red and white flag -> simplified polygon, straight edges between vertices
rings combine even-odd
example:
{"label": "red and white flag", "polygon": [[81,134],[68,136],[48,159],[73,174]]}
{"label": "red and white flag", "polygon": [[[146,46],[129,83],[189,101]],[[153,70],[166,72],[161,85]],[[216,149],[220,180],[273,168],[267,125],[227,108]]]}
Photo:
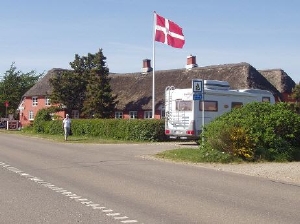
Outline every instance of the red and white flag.
{"label": "red and white flag", "polygon": [[155,41],[161,42],[165,44],[169,45],[175,48],[183,48],[184,42],[185,44],[184,36],[182,30],[182,28],[175,23],[155,13]]}

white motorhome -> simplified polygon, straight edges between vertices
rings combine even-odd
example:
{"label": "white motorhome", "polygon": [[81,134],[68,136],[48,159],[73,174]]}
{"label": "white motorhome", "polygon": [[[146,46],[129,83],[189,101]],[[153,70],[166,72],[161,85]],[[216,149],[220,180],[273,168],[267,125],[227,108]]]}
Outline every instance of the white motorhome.
{"label": "white motorhome", "polygon": [[[275,99],[273,95],[270,91],[258,89],[241,89],[231,90],[228,82],[215,80],[203,80],[203,98],[200,100],[194,100],[194,95],[192,88],[184,89],[177,89],[173,86],[166,87],[165,94],[165,134],[171,138],[188,139],[198,139],[202,130],[202,127],[217,117],[225,113],[230,111],[234,108],[239,107],[250,102],[266,102],[275,103]],[[204,112],[202,109],[204,105]]]}

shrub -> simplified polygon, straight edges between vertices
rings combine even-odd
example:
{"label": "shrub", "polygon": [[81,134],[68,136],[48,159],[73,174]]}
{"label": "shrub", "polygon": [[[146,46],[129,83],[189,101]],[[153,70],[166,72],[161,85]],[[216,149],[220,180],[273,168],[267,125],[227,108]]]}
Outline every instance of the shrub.
{"label": "shrub", "polygon": [[39,110],[35,117],[33,124],[34,131],[38,133],[40,133],[44,132],[44,122],[46,121],[50,121],[51,119],[50,113],[49,109],[44,108],[44,109]]}
{"label": "shrub", "polygon": [[300,116],[294,112],[288,104],[284,103],[278,103],[274,104],[253,102],[246,105],[241,108],[232,111],[219,117],[212,122],[205,126],[203,136],[205,140],[204,145],[209,146],[220,151],[229,153],[245,160],[257,160],[262,159],[270,161],[284,161],[299,160],[300,148]]}

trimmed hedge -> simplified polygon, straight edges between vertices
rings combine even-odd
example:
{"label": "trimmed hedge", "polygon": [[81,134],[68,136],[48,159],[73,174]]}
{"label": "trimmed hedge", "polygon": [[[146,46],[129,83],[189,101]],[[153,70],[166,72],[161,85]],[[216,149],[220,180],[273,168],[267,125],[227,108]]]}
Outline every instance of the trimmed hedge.
{"label": "trimmed hedge", "polygon": [[[137,141],[164,141],[168,139],[164,132],[164,120],[151,119],[147,120],[129,119],[72,119],[72,132],[74,136],[89,136],[98,137],[106,139],[128,140]],[[36,133],[53,134],[63,134],[62,121],[60,120],[53,120],[51,121],[41,121],[34,124],[33,129]]]}

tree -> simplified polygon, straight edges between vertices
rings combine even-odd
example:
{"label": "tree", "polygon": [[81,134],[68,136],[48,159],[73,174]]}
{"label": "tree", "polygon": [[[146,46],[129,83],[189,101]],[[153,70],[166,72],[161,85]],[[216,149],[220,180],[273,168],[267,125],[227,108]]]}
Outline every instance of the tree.
{"label": "tree", "polygon": [[299,114],[300,110],[300,104],[299,106],[300,102],[300,81],[299,84],[296,84],[292,91],[292,98],[296,101],[294,107],[297,113],[298,112]]}
{"label": "tree", "polygon": [[116,96],[113,96],[111,87],[110,86],[109,70],[106,66],[106,61],[105,63],[106,58],[103,54],[102,49],[98,49],[100,50],[95,54],[89,54],[85,61],[87,62],[86,66],[89,70],[90,74],[89,77],[85,96],[85,100],[83,106],[83,113],[86,117],[103,118],[110,118],[115,108],[116,103]]}
{"label": "tree", "polygon": [[81,110],[83,103],[84,99],[84,95],[86,88],[86,80],[79,74],[72,71],[63,71],[50,79],[49,81],[51,86],[52,86],[52,92],[50,96],[51,102],[55,104],[59,104],[60,107],[65,108],[68,113],[69,113],[73,110]]}
{"label": "tree", "polygon": [[300,81],[299,84],[296,84],[292,91],[292,98],[296,100],[296,103],[299,103],[300,101]]}
{"label": "tree", "polygon": [[[38,76],[34,70],[33,70],[27,73],[23,73],[23,72],[17,70],[15,63],[12,63],[9,70],[7,70],[4,74],[3,78],[0,83],[0,115],[2,116],[6,115],[6,111],[7,112],[15,114],[17,109],[18,109],[19,104],[22,97],[39,79],[39,78],[43,76],[43,74],[38,74]],[[8,104],[7,109],[4,104],[7,100]]]}
{"label": "tree", "polygon": [[110,117],[115,107],[115,99],[117,98],[112,95],[112,91],[109,84],[110,80],[108,76],[109,70],[106,66],[105,58],[101,48],[97,53],[93,54],[90,53],[86,56],[80,57],[77,53],[73,62],[69,62],[73,70],[64,72],[50,79],[50,83],[53,89],[53,91],[50,97],[53,103],[59,103],[65,106],[67,111],[70,113],[73,109],[79,110],[84,117],[91,117],[106,118]]}

